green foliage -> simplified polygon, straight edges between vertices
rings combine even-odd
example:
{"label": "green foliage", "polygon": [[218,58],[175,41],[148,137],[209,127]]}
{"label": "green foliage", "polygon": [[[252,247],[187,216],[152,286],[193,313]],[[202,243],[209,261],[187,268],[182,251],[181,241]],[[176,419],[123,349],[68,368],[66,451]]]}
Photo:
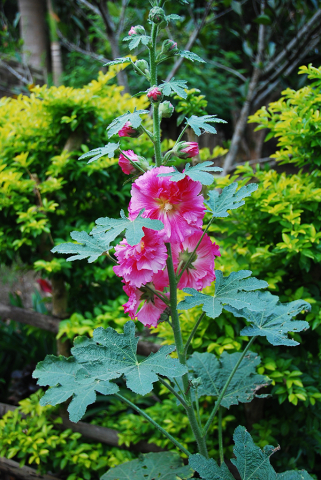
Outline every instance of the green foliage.
{"label": "green foliage", "polygon": [[192,62],[196,61],[202,63],[206,63],[206,61],[200,57],[200,56],[193,52],[191,52],[187,50],[180,50],[178,54],[179,56],[187,59],[192,61]]}
{"label": "green foliage", "polygon": [[214,179],[213,175],[209,172],[222,171],[221,167],[216,167],[212,166],[212,162],[207,162],[205,161],[200,164],[190,167],[190,164],[188,162],[185,166],[184,172],[178,171],[176,167],[173,167],[175,172],[166,173],[162,173],[157,175],[159,177],[170,177],[170,181],[174,181],[177,182],[181,180],[187,176],[191,178],[192,180],[201,182],[204,185],[209,185],[213,183]]}
{"label": "green foliage", "polygon": [[255,293],[252,291],[262,288],[267,288],[267,282],[250,277],[252,272],[245,270],[237,272],[232,272],[228,277],[224,277],[220,270],[215,271],[216,276],[215,291],[214,295],[210,296],[199,292],[192,288],[185,288],[182,290],[192,296],[185,297],[183,301],[179,303],[178,308],[184,310],[189,309],[198,305],[203,305],[203,310],[209,317],[214,318],[218,317],[222,312],[226,304],[235,308],[248,308],[249,310],[260,311],[260,303],[257,292]]}
{"label": "green foliage", "polygon": [[187,119],[186,123],[191,127],[197,136],[199,136],[203,133],[209,133],[216,134],[217,132],[215,128],[211,125],[209,124],[214,123],[227,123],[226,121],[219,118],[216,118],[216,115],[205,115],[201,117],[195,116],[197,115],[192,115],[191,117]]}
{"label": "green foliage", "polygon": [[116,150],[118,149],[120,144],[118,142],[117,144],[113,143],[109,143],[103,147],[94,149],[89,152],[85,153],[79,157],[79,161],[86,158],[93,157],[86,163],[90,163],[104,156],[106,156],[109,158],[113,158]]}
{"label": "green foliage", "polygon": [[185,117],[189,117],[193,115],[199,115],[208,114],[205,110],[208,103],[204,95],[197,95],[195,94],[200,93],[200,89],[195,89],[186,90],[186,99],[181,100],[179,96],[173,98],[180,99],[176,107],[176,112],[183,112],[178,117],[177,121],[177,125],[180,125],[183,121]]}
{"label": "green foliage", "polygon": [[[41,407],[38,402],[43,392],[39,392],[20,402],[20,406],[13,412],[9,411],[0,420],[0,429],[2,433],[0,437],[0,456],[13,459],[19,462],[21,466],[25,465],[36,466],[39,472],[44,473],[52,471],[68,480],[98,480],[108,467],[113,467],[133,458],[130,452],[115,448],[106,447],[99,443],[85,443],[80,433],[74,433],[69,429],[62,431],[57,427],[63,421],[57,414],[56,410],[51,407]],[[21,414],[28,415],[24,419]]]}
{"label": "green foliage", "polygon": [[72,401],[68,407],[71,421],[78,422],[84,414],[88,405],[96,401],[96,391],[106,396],[118,392],[118,386],[110,381],[125,375],[127,387],[136,393],[144,395],[150,392],[153,388],[153,383],[158,380],[157,374],[168,377],[175,377],[183,375],[186,371],[186,367],[180,364],[178,360],[167,356],[174,350],[175,346],[164,346],[156,354],[152,354],[146,359],[139,361],[136,355],[138,339],[135,335],[135,324],[130,321],[125,324],[123,334],[119,334],[112,328],[105,329],[99,328],[94,331],[93,340],[86,337],[77,337],[74,348],[72,349],[73,357],[68,358],[62,357],[47,356],[45,360],[39,363],[32,376],[38,379],[38,385],[48,385],[52,387],[45,394],[41,401],[42,405],[55,405],[63,402],[72,396]]}
{"label": "green foliage", "polygon": [[187,93],[186,88],[187,90],[186,80],[177,80],[176,81],[174,77],[168,82],[164,82],[161,86],[162,91],[165,96],[169,96],[174,94],[176,93],[179,98],[187,99]]}
{"label": "green foliage", "polygon": [[137,128],[141,125],[142,121],[142,119],[139,115],[147,114],[150,112],[147,110],[143,110],[141,109],[136,111],[136,107],[134,111],[132,114],[129,110],[127,113],[120,116],[116,118],[108,125],[107,130],[109,137],[111,137],[116,134],[117,134],[120,129],[122,129],[127,122],[131,122],[130,123],[133,128]]}
{"label": "green foliage", "polygon": [[243,186],[237,190],[238,185],[236,182],[231,184],[223,189],[221,194],[216,190],[211,190],[208,195],[208,199],[205,203],[213,217],[226,217],[229,215],[227,211],[228,210],[236,209],[245,204],[244,198],[249,196],[257,189],[257,185],[253,183],[249,185]]}
{"label": "green foliage", "polygon": [[[200,397],[204,395],[218,397],[237,362],[242,354],[237,352],[232,354],[224,352],[219,359],[214,355],[210,353],[201,353],[195,352],[188,361],[188,365],[191,369],[196,379],[201,379],[200,384],[197,389],[197,395]],[[257,354],[250,352],[242,361],[230,384],[223,397],[221,404],[223,407],[227,408],[240,402],[245,403],[251,402],[259,389],[271,383],[268,378],[256,373],[256,368],[260,363],[261,359]]]}
{"label": "green foliage", "polygon": [[191,468],[183,465],[182,459],[176,454],[168,452],[164,452],[160,453],[151,453],[144,455],[137,459],[120,466],[114,468],[108,471],[100,480],[152,480],[156,478],[159,480],[176,480],[178,477],[184,479],[192,478],[193,472]]}
{"label": "green foliage", "polygon": [[88,258],[88,262],[91,263],[98,259],[98,257],[107,252],[110,248],[109,243],[106,243],[104,239],[100,237],[97,238],[89,235],[85,232],[79,232],[75,231],[70,233],[72,239],[77,241],[79,243],[75,244],[70,242],[61,244],[54,247],[51,251],[54,253],[73,254],[73,256],[67,258],[66,261],[82,260]]}
{"label": "green foliage", "polygon": [[315,68],[310,64],[308,67],[304,66],[300,67],[298,74],[307,75],[308,79],[313,80],[311,84],[296,91],[289,88],[282,92],[282,96],[278,101],[270,103],[267,110],[265,106],[249,118],[251,123],[259,123],[257,130],[268,128],[271,129],[265,140],[274,137],[278,139],[278,145],[279,149],[272,155],[280,164],[292,163],[300,167],[307,166],[311,169],[321,167],[320,114],[320,103],[319,92],[321,84],[321,68]]}

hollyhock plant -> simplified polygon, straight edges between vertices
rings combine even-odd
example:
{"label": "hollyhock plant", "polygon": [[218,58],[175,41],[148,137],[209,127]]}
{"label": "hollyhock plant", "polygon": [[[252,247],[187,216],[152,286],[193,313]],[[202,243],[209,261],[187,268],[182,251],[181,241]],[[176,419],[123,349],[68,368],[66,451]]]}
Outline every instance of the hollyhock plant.
{"label": "hollyhock plant", "polygon": [[145,35],[146,33],[145,28],[143,26],[139,25],[135,26],[132,26],[128,33],[129,36],[136,35]]}
{"label": "hollyhock plant", "polygon": [[201,182],[194,181],[187,177],[177,182],[171,182],[168,177],[158,177],[158,173],[167,173],[175,171],[172,167],[161,166],[152,169],[141,176],[133,183],[131,193],[132,197],[129,206],[129,213],[131,219],[135,218],[142,209],[145,209],[143,217],[161,220],[165,227],[157,233],[166,242],[182,243],[185,238],[201,228],[205,210],[203,197],[200,193],[202,188]]}
{"label": "hollyhock plant", "polygon": [[131,138],[138,137],[140,134],[140,132],[132,127],[130,122],[129,121],[125,123],[125,124],[118,132],[119,137],[133,137]]}
{"label": "hollyhock plant", "polygon": [[160,101],[162,97],[162,93],[160,89],[156,87],[152,87],[152,88],[148,90],[147,97],[155,102],[156,102]]}
{"label": "hollyhock plant", "polygon": [[[218,245],[212,242],[209,236],[205,234],[193,257],[191,262],[180,278],[178,286],[181,290],[186,287],[194,288],[199,291],[208,286],[215,280],[214,263],[216,256],[221,256]],[[172,244],[172,251],[174,267],[177,272],[178,266],[181,269],[188,260],[191,254],[194,250],[201,237],[203,232],[199,231],[190,236],[186,237],[180,244]]]}
{"label": "hollyhock plant", "polygon": [[178,157],[183,159],[190,158],[191,158],[199,154],[199,150],[198,143],[196,142],[179,142],[173,149],[173,153]]}
{"label": "hollyhock plant", "polygon": [[154,231],[147,228],[143,228],[144,232],[144,236],[141,240],[140,243],[134,246],[129,245],[126,240],[121,241],[120,244],[115,247],[115,255],[119,264],[113,268],[114,272],[125,280],[130,286],[139,287],[148,282],[150,282],[154,274],[160,271],[166,266],[167,252],[166,248],[162,239],[156,236]]}
{"label": "hollyhock plant", "polygon": [[[126,283],[123,288],[125,292],[129,297],[128,301],[123,305],[125,313],[128,313],[131,319],[137,319],[147,327],[156,327],[161,315],[167,307],[167,304],[156,295],[154,294],[152,290],[156,290],[162,292],[169,283],[168,276],[166,271],[160,271],[152,277],[151,282],[147,283],[147,285],[140,288],[139,289]],[[138,311],[139,306],[142,301],[145,302]],[[165,292],[165,296],[168,298],[169,294]]]}
{"label": "hollyhock plant", "polygon": [[[135,168],[126,157],[122,154],[120,154],[118,163],[123,172],[124,173],[128,175],[133,173],[137,171]],[[124,152],[128,158],[129,157],[133,162],[137,162],[139,161],[139,157],[132,150],[128,150]]]}

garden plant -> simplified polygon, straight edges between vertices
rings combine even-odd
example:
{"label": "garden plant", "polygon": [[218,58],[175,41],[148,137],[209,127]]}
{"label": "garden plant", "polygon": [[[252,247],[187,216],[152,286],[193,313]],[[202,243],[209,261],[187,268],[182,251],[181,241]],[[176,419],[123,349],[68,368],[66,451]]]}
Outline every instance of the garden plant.
{"label": "garden plant", "polygon": [[[119,218],[100,217],[91,232],[73,231],[70,236],[78,243],[60,243],[51,252],[70,254],[69,260],[86,259],[91,263],[103,255],[115,264],[114,271],[122,279],[128,300],[123,307],[131,318],[150,328],[161,326],[172,332],[174,344],[164,346],[156,353],[142,360],[136,353],[138,339],[135,335],[135,322],[127,321],[122,334],[110,327],[95,329],[92,339],[82,335],[75,339],[71,358],[50,356],[38,364],[34,374],[40,386],[50,386],[41,400],[41,405],[56,405],[71,399],[68,408],[71,421],[78,422],[85,414],[87,406],[95,402],[97,393],[108,396],[112,395],[142,416],[181,452],[181,458],[174,452],[151,453],[106,471],[103,480],[130,479],[134,480],[190,478],[197,474],[205,480],[234,480],[234,475],[224,460],[224,440],[222,430],[222,411],[233,405],[251,402],[254,397],[265,397],[264,388],[270,383],[269,378],[255,371],[261,359],[251,348],[256,339],[263,337],[272,346],[294,347],[299,344],[294,334],[308,329],[309,324],[303,320],[294,320],[295,316],[310,309],[309,303],[298,298],[288,303],[281,303],[278,296],[265,291],[269,283],[253,276],[251,270],[245,269],[224,276],[222,270],[215,270],[215,258],[222,256],[219,263],[224,264],[224,253],[209,235],[215,219],[228,217],[231,210],[239,209],[258,187],[255,183],[230,183],[220,191],[211,189],[215,172],[222,170],[208,161],[188,163],[181,170],[170,164],[198,156],[198,142],[187,142],[182,139],[188,128],[198,136],[205,132],[216,134],[213,124],[224,121],[213,115],[191,116],[184,119],[182,132],[171,149],[162,153],[160,121],[173,115],[174,107],[166,97],[177,96],[186,98],[187,81],[182,80],[158,81],[157,66],[164,61],[179,56],[198,62],[205,62],[192,52],[180,50],[174,40],[166,39],[158,49],[157,41],[159,29],[165,28],[168,22],[177,21],[177,15],[165,15],[165,2],[155,0],[149,13],[150,34],[140,25],[132,27],[125,38],[131,51],[138,46],[149,50],[149,61],[127,57],[114,60],[108,65],[131,64],[136,72],[151,84],[141,95],[146,94],[151,104],[153,124],[150,128],[149,110],[135,109],[116,118],[106,127],[110,142],[81,156],[90,163],[104,156],[112,158],[119,153],[119,166],[132,182],[128,218],[122,209]],[[280,447],[267,445],[261,451],[243,425],[234,431],[234,457],[231,461],[242,480],[307,480],[312,478],[305,470],[276,473],[269,459]],[[185,411],[195,441],[196,449],[191,451],[131,400],[132,392],[143,396],[151,392],[156,381],[177,398],[172,407]],[[193,351],[193,340],[206,318],[218,323],[223,311],[246,320],[248,324],[238,333],[249,340],[244,350],[230,354],[225,350],[218,358],[214,353]],[[136,137],[146,134],[154,149],[154,164],[132,150],[123,150],[123,137]],[[209,458],[207,438],[213,434],[213,420],[218,424],[219,458]],[[200,313],[189,332],[183,330],[182,314],[199,306]],[[207,411],[201,398],[214,397],[216,403]],[[119,385],[128,387],[128,395],[121,393]],[[124,231],[126,237],[115,245]]]}

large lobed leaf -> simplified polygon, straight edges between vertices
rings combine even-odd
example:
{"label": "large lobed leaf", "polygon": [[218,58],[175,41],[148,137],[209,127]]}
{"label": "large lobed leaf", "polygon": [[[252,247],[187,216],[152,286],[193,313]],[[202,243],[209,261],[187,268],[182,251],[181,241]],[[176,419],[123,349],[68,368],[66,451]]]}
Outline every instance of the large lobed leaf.
{"label": "large lobed leaf", "polygon": [[[198,397],[205,395],[218,397],[226,383],[234,367],[241,356],[240,352],[230,354],[224,351],[219,359],[214,355],[210,353],[200,353],[196,352],[188,361],[188,367],[191,368],[195,377],[201,379],[201,383],[197,390]],[[256,373],[256,368],[260,363],[260,358],[255,352],[250,352],[243,359],[222,399],[221,405],[227,408],[240,402],[247,403],[253,399],[259,389],[269,384],[270,380],[266,377]]]}
{"label": "large lobed leaf", "polygon": [[233,272],[227,277],[223,277],[222,271],[216,270],[216,275],[215,292],[213,296],[206,295],[199,292],[192,288],[185,288],[182,290],[192,296],[186,296],[178,305],[178,309],[186,310],[198,305],[203,305],[202,309],[210,318],[217,318],[222,312],[223,307],[227,305],[237,308],[248,308],[249,310],[260,311],[261,307],[260,303],[258,299],[258,294],[253,292],[255,290],[268,287],[268,283],[250,276],[252,272],[248,270],[242,270],[238,272]]}
{"label": "large lobed leaf", "polygon": [[[238,426],[235,431],[233,437],[235,445],[233,452],[236,458],[230,460],[238,470],[241,480],[312,480],[312,477],[305,471],[291,471],[279,474],[276,473],[270,462],[270,456],[280,449],[279,447],[267,446],[262,449],[255,445],[251,436],[244,427]],[[203,456],[199,454],[189,456],[189,465],[199,473],[200,477],[204,480],[235,480],[233,476],[224,462],[219,467],[214,459],[207,459]]]}
{"label": "large lobed leaf", "polygon": [[80,157],[79,156],[79,160],[85,159],[91,157],[89,161],[87,162],[88,164],[106,155],[109,158],[113,158],[116,150],[118,150],[119,146],[119,143],[109,143],[103,147],[97,148],[90,151],[84,154]]}
{"label": "large lobed leaf", "polygon": [[93,340],[86,337],[77,337],[72,352],[73,357],[67,359],[63,357],[47,356],[45,360],[39,363],[33,374],[33,378],[38,378],[38,384],[44,386],[48,385],[52,387],[45,394],[41,401],[42,405],[56,405],[73,397],[68,409],[71,421],[76,422],[80,420],[89,404],[94,403],[96,398],[96,392],[106,395],[117,393],[118,385],[109,382],[124,375],[127,387],[137,394],[145,395],[153,389],[153,383],[158,380],[158,374],[169,378],[181,376],[188,370],[177,359],[173,359],[167,356],[176,348],[172,346],[164,346],[156,354],[152,354],[144,360],[139,361],[136,354],[138,337],[135,337],[135,327],[134,322],[130,321],[125,324],[123,334],[119,334],[112,328],[99,328],[94,331]]}
{"label": "large lobed leaf", "polygon": [[145,455],[141,455],[138,459],[131,461],[110,469],[107,473],[102,476],[100,480],[167,480],[188,479],[192,477],[194,471],[188,466],[184,466],[181,458],[176,453],[168,452],[162,452],[160,453],[149,453]]}
{"label": "large lobed leaf", "polygon": [[177,80],[173,77],[170,81],[166,82],[164,82],[161,86],[162,91],[165,96],[169,96],[175,93],[180,97],[185,99],[187,98],[187,94],[185,90],[186,88],[187,90],[187,81],[185,80]]}
{"label": "large lobed leaf", "polygon": [[223,189],[221,195],[217,190],[213,190],[209,192],[209,199],[204,202],[213,217],[226,217],[229,215],[227,210],[237,209],[245,203],[243,199],[251,195],[258,187],[258,185],[254,183],[242,187],[236,192],[238,186],[238,182],[234,182],[228,186]]}
{"label": "large lobed leaf", "polygon": [[178,55],[189,60],[193,62],[196,61],[202,63],[206,63],[206,61],[196,54],[187,50],[181,50],[176,54]]}
{"label": "large lobed leaf", "polygon": [[194,131],[197,136],[198,136],[205,132],[210,133],[216,134],[217,132],[215,128],[211,125],[209,124],[214,123],[228,123],[224,120],[220,119],[215,116],[217,115],[205,115],[201,117],[195,116],[197,115],[192,115],[188,120],[187,118],[187,123]]}
{"label": "large lobed leaf", "polygon": [[102,217],[96,220],[97,227],[92,230],[91,234],[96,236],[106,243],[109,243],[124,231],[125,231],[125,236],[128,243],[133,246],[138,244],[144,235],[143,227],[152,229],[153,230],[161,230],[165,227],[162,222],[158,220],[146,218],[142,218],[142,215],[145,209],[142,209],[134,220],[127,219],[122,209],[120,213],[122,219],[115,219],[107,217]]}
{"label": "large lobed leaf", "polygon": [[310,310],[310,304],[303,300],[298,300],[285,304],[279,303],[279,298],[267,292],[261,292],[258,298],[261,308],[258,312],[251,311],[247,308],[240,309],[229,306],[226,309],[231,312],[237,317],[243,317],[252,324],[242,329],[240,334],[246,336],[265,336],[268,341],[273,345],[281,345],[294,346],[300,344],[296,341],[287,337],[288,332],[298,332],[309,328],[308,322],[300,320],[293,320],[291,319],[303,310]]}
{"label": "large lobed leaf", "polygon": [[133,60],[129,57],[123,57],[121,58],[117,58],[111,61],[110,61],[103,65],[104,66],[110,66],[117,65],[121,64],[126,63],[130,64],[132,61]]}
{"label": "large lobed leaf", "polygon": [[124,41],[129,41],[129,43],[128,45],[130,50],[134,50],[133,49],[138,47],[140,43],[141,43],[146,46],[151,43],[151,37],[146,35],[139,35],[135,34],[135,35],[125,37],[123,40]]}
{"label": "large lobed leaf", "polygon": [[222,171],[222,168],[213,166],[211,161],[206,161],[201,163],[194,166],[190,167],[190,163],[187,163],[183,172],[179,172],[175,166],[173,167],[175,171],[174,172],[158,174],[157,177],[170,177],[170,181],[174,181],[176,182],[181,180],[187,176],[189,176],[192,180],[201,182],[204,185],[209,185],[213,183],[214,178],[211,172],[218,172]]}
{"label": "large lobed leaf", "polygon": [[120,116],[113,120],[113,121],[107,128],[108,136],[111,137],[116,134],[117,134],[120,129],[127,123],[125,122],[130,122],[130,123],[133,128],[137,128],[141,125],[142,121],[140,115],[144,114],[148,114],[150,112],[147,110],[136,110],[136,107],[133,113],[132,113],[128,111],[128,112]]}
{"label": "large lobed leaf", "polygon": [[50,252],[54,253],[73,254],[73,256],[67,258],[67,261],[81,260],[82,259],[88,258],[88,262],[91,263],[97,259],[100,256],[109,250],[110,248],[109,242],[106,243],[105,239],[103,238],[91,236],[87,233],[83,231],[80,232],[74,231],[69,235],[79,243],[77,244],[69,242],[67,243],[63,243],[54,247]]}

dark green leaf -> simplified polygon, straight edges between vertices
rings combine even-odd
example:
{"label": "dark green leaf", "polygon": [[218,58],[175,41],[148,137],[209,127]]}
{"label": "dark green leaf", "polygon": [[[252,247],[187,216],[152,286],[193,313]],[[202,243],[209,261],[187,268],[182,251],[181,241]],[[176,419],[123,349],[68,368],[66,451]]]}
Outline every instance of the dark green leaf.
{"label": "dark green leaf", "polygon": [[89,263],[91,263],[97,259],[101,255],[110,249],[109,241],[107,244],[104,238],[91,236],[87,233],[83,231],[80,232],[74,231],[69,235],[79,243],[75,244],[70,242],[61,244],[54,247],[50,252],[54,253],[73,254],[73,256],[67,258],[67,261],[81,260],[87,258]]}
{"label": "dark green leaf", "polygon": [[206,61],[201,58],[201,57],[194,53],[186,50],[182,50],[176,55],[178,55],[184,58],[191,60],[192,62],[196,61],[202,63],[206,63]]}
{"label": "dark green leaf", "polygon": [[141,43],[146,46],[151,42],[151,37],[150,37],[146,35],[131,35],[133,36],[128,36],[123,39],[123,41],[129,41],[129,49],[132,50],[138,47],[140,43]]}
{"label": "dark green leaf", "polygon": [[305,470],[301,470],[299,471],[288,471],[277,475],[277,480],[313,480],[313,479]]}
{"label": "dark green leaf", "polygon": [[272,23],[271,19],[268,15],[262,14],[264,15],[259,15],[254,21],[259,24],[268,25],[270,25]]}
{"label": "dark green leaf", "polygon": [[215,115],[205,115],[201,117],[195,116],[197,115],[193,115],[188,119],[187,120],[187,124],[194,130],[195,134],[199,136],[200,135],[205,132],[210,133],[216,134],[217,133],[216,129],[212,126],[211,127],[210,123],[227,123],[226,121],[218,118],[217,119]]}
{"label": "dark green leaf", "polygon": [[165,96],[169,96],[175,93],[180,97],[185,99],[187,98],[187,94],[185,90],[186,88],[187,90],[187,84],[186,86],[187,81],[183,80],[176,80],[173,78],[168,82],[164,82],[161,86],[162,91]]}
{"label": "dark green leaf", "polygon": [[176,182],[181,180],[187,176],[189,176],[192,180],[201,182],[204,185],[209,185],[213,182],[214,178],[211,172],[218,172],[222,171],[222,168],[213,166],[212,162],[206,161],[191,167],[189,163],[186,164],[184,172],[180,173],[174,165],[175,172],[166,173],[156,175],[159,177],[170,177],[170,181],[174,181]]}
{"label": "dark green leaf", "polygon": [[[167,16],[166,15],[166,19],[169,23],[169,21],[181,21],[182,19],[182,17],[176,14],[171,14]],[[187,4],[189,3],[187,2],[186,2]]]}
{"label": "dark green leaf", "polygon": [[130,57],[125,57],[123,58],[117,58],[112,61],[107,62],[104,66],[108,66],[117,65],[125,63],[131,63],[132,61]]}
{"label": "dark green leaf", "polygon": [[259,294],[258,300],[261,306],[260,311],[256,312],[251,311],[247,308],[240,309],[228,307],[226,309],[231,312],[237,317],[244,317],[252,324],[244,328],[239,334],[246,336],[265,336],[268,341],[273,345],[281,345],[294,346],[299,344],[296,341],[287,337],[288,332],[298,332],[303,330],[309,328],[309,324],[303,320],[295,321],[291,319],[303,310],[310,310],[311,306],[303,300],[297,300],[286,304],[278,303],[279,298],[267,292]]}
{"label": "dark green leaf", "polygon": [[[198,396],[207,395],[217,397],[219,396],[237,362],[241,356],[240,352],[230,354],[224,351],[219,359],[214,355],[210,353],[200,353],[196,352],[188,361],[188,367],[191,368],[196,378],[201,378],[202,381],[197,390]],[[263,387],[268,385],[270,382],[268,378],[262,375],[256,374],[256,368],[260,363],[260,358],[255,352],[250,352],[245,356],[235,374],[222,400],[221,405],[227,408],[240,402],[245,403],[252,401],[258,390]]]}
{"label": "dark green leaf", "polygon": [[38,384],[43,386],[48,385],[53,387],[46,392],[41,401],[42,405],[55,405],[64,401],[73,395],[73,399],[68,408],[71,420],[77,422],[85,412],[87,406],[95,401],[96,396],[95,391],[105,395],[115,393],[118,389],[117,385],[109,382],[111,380],[125,376],[127,387],[136,393],[144,395],[152,391],[153,383],[158,380],[158,374],[169,378],[181,376],[186,372],[186,366],[180,364],[178,360],[167,356],[176,348],[172,345],[163,346],[156,354],[152,354],[146,359],[139,361],[136,354],[138,337],[135,337],[135,327],[134,322],[130,321],[125,324],[123,334],[119,334],[112,328],[99,328],[94,331],[93,340],[86,337],[77,337],[72,351],[73,357],[69,358],[49,356],[42,362],[38,364],[33,376],[38,379]]}
{"label": "dark green leaf", "polygon": [[231,5],[231,7],[235,13],[236,12],[238,15],[242,15],[242,7],[240,2],[233,0],[232,0]]}
{"label": "dark green leaf", "polygon": [[176,480],[177,478],[188,479],[192,477],[193,472],[189,466],[184,466],[181,458],[176,453],[168,452],[163,452],[159,453],[150,453],[141,456],[137,459],[123,464],[111,469],[101,477],[101,480]]}
{"label": "dark green leaf", "polygon": [[109,158],[113,158],[116,150],[119,148],[119,143],[109,143],[103,147],[92,150],[82,155],[79,159],[80,160],[91,157],[93,157],[87,162],[88,164],[106,155]]}
{"label": "dark green leaf", "polygon": [[140,115],[144,114],[148,114],[150,112],[147,110],[137,110],[136,112],[136,107],[133,113],[127,112],[127,113],[120,116],[113,120],[113,121],[107,128],[109,138],[110,137],[117,133],[129,120],[130,123],[133,128],[137,128],[141,125],[142,121]]}
{"label": "dark green leaf", "polygon": [[199,454],[194,454],[189,457],[189,465],[196,471],[197,471],[203,480],[235,480],[233,475],[230,472],[228,468],[224,462],[220,467],[214,459],[207,459],[203,456]]}
{"label": "dark green leaf", "polygon": [[204,202],[213,217],[226,217],[230,214],[226,211],[238,208],[245,203],[243,199],[244,198],[251,195],[258,188],[257,184],[253,183],[242,187],[236,192],[238,186],[238,182],[234,182],[228,186],[223,189],[221,194],[216,190],[211,190],[209,193],[209,199]]}
{"label": "dark green leaf", "polygon": [[138,244],[144,235],[143,227],[158,231],[163,229],[164,225],[161,221],[142,217],[144,210],[143,208],[134,220],[130,220],[124,215],[123,209],[120,213],[122,219],[116,219],[105,217],[98,218],[95,223],[100,226],[94,228],[91,233],[105,243],[109,243],[124,231],[126,231],[125,236],[128,243],[133,246]]}
{"label": "dark green leaf", "polygon": [[178,304],[178,308],[182,310],[186,310],[198,305],[203,305],[202,309],[209,317],[214,318],[218,317],[222,312],[223,306],[228,305],[237,308],[236,305],[239,305],[239,308],[246,308],[256,311],[260,311],[261,307],[257,292],[252,292],[255,290],[268,287],[268,283],[250,276],[252,272],[247,270],[242,270],[238,272],[233,272],[227,277],[223,277],[222,271],[216,270],[216,275],[215,292],[213,296],[206,295],[199,292],[192,288],[184,288],[183,292],[191,294]]}

